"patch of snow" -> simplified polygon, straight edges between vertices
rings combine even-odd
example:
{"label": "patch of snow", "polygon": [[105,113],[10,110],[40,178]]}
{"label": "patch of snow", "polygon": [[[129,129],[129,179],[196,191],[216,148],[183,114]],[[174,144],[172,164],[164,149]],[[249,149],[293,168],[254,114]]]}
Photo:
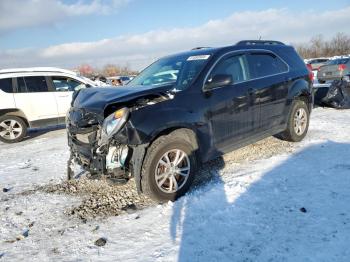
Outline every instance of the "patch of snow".
{"label": "patch of snow", "polygon": [[[277,261],[347,261],[350,256],[348,245],[350,238],[350,128],[350,111],[318,108],[313,111],[308,136],[290,153],[277,154],[267,159],[255,160],[238,163],[227,162],[223,166],[212,169],[214,180],[197,188],[176,202],[152,207],[131,214],[83,222],[63,214],[66,208],[79,203],[79,198],[67,195],[37,193],[26,195],[17,194],[38,184],[57,182],[65,177],[68,152],[64,130],[56,130],[15,145],[0,144],[0,186],[12,188],[8,193],[0,192],[0,252],[5,260],[23,260],[50,261],[54,260],[73,261]],[[29,236],[12,243],[6,242],[29,229]],[[102,237],[108,239],[104,247],[96,247],[93,242]]]}

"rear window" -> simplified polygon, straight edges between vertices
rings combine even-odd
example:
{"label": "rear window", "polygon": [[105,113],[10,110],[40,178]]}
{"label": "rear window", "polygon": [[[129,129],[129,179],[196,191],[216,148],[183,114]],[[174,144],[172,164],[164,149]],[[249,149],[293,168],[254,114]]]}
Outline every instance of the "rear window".
{"label": "rear window", "polygon": [[29,77],[22,77],[18,78],[18,92],[48,92],[48,88],[45,77],[41,76],[33,76]]}
{"label": "rear window", "polygon": [[328,59],[314,59],[316,60],[312,60],[308,63],[310,64],[323,63],[328,61]]}
{"label": "rear window", "polygon": [[328,60],[330,61],[326,64],[331,65],[335,65],[344,64],[348,63],[350,59],[348,58],[341,58],[343,59],[338,59]]}
{"label": "rear window", "polygon": [[3,78],[5,79],[0,79],[0,90],[1,90],[7,93],[13,93],[12,80],[12,78]]}
{"label": "rear window", "polygon": [[280,58],[273,54],[269,53],[252,53],[248,55],[248,62],[251,75],[251,78],[257,78],[274,75],[288,71],[288,67],[287,66]]}

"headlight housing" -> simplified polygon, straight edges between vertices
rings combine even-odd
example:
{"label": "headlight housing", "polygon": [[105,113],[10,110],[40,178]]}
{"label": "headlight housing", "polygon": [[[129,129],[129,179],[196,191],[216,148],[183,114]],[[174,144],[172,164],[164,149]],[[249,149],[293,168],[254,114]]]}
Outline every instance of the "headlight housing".
{"label": "headlight housing", "polygon": [[128,118],[129,114],[129,109],[125,107],[114,112],[114,113],[110,115],[104,120],[102,128],[102,136],[106,136],[108,139],[110,138],[120,130],[126,122]]}

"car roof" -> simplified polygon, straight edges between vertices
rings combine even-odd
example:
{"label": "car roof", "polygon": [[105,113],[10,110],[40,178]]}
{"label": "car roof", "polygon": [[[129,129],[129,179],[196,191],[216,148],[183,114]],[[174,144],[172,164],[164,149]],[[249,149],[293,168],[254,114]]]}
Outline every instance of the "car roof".
{"label": "car roof", "polygon": [[28,68],[18,68],[0,69],[0,78],[10,78],[22,76],[50,76],[54,75],[61,76],[68,76],[78,78],[80,78],[79,74],[73,71],[59,68],[51,67],[32,67]]}
{"label": "car roof", "polygon": [[164,57],[166,58],[173,57],[181,55],[185,56],[188,55],[188,56],[213,55],[222,51],[248,50],[262,49],[267,50],[271,50],[271,51],[282,48],[290,48],[290,46],[283,43],[279,41],[271,40],[243,40],[241,41],[240,41],[236,44],[227,46],[219,47],[196,47],[191,50],[174,54],[167,56]]}
{"label": "car roof", "polygon": [[38,72],[48,72],[61,73],[65,73],[73,75],[78,75],[78,73],[71,70],[64,69],[55,67],[28,67],[26,68],[14,68],[4,69],[0,69],[0,74],[17,73],[21,74],[19,73]]}
{"label": "car roof", "polygon": [[70,77],[74,79],[78,80],[86,84],[88,84],[92,86],[96,86],[95,82],[85,77],[81,76],[77,73],[73,71],[59,68],[51,67],[32,67],[30,68],[23,68],[1,69],[0,72],[0,79],[9,78],[21,77],[36,76],[55,76]]}

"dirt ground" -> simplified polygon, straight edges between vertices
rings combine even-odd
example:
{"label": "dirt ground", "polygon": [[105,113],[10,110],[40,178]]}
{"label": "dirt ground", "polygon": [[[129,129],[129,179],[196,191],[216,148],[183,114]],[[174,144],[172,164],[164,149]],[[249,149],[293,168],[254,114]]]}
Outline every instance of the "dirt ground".
{"label": "dirt ground", "polygon": [[[144,195],[138,195],[135,184],[133,179],[129,180],[126,184],[120,185],[111,184],[106,180],[94,180],[83,178],[84,179],[69,181],[63,181],[57,184],[50,184],[38,187],[32,190],[22,192],[21,194],[31,194],[39,191],[47,193],[75,195],[81,197],[82,201],[80,205],[71,207],[64,212],[69,216],[74,216],[84,220],[100,217],[116,216],[125,213],[130,213],[148,206],[155,205],[156,203]],[[193,188],[197,188],[214,179],[215,179],[216,170],[220,169],[223,165],[233,163],[241,163],[241,162],[267,158],[277,154],[291,152],[295,146],[295,144],[280,140],[274,137],[270,137],[263,140],[230,153],[226,154],[222,157],[204,164],[197,174],[194,183]]]}

